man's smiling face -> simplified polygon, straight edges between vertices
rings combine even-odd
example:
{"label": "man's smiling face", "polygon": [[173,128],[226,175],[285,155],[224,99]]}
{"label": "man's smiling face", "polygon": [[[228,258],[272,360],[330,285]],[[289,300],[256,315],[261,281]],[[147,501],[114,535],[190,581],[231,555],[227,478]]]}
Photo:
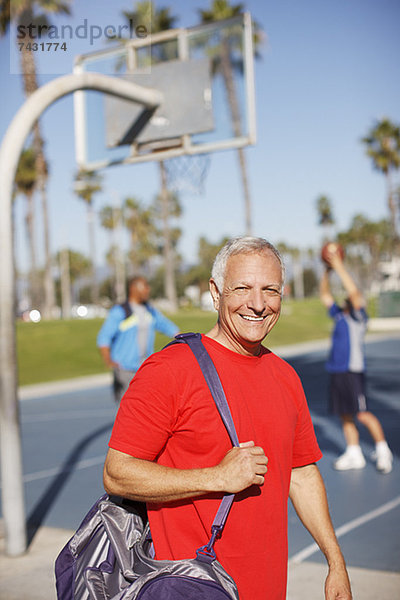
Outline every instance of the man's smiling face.
{"label": "man's smiling face", "polygon": [[256,355],[260,352],[262,341],[276,323],[280,315],[282,288],[283,284],[281,264],[272,251],[268,250],[260,253],[242,253],[230,256],[227,262],[223,288],[220,295],[213,280],[209,283],[215,307],[218,311],[219,340],[229,348],[241,354]]}

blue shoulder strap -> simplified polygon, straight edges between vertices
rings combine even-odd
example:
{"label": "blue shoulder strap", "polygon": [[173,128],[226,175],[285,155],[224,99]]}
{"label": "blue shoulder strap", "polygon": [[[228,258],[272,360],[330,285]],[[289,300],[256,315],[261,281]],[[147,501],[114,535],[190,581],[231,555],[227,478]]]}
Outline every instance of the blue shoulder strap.
{"label": "blue shoulder strap", "polygon": [[132,314],[132,309],[128,299],[127,301],[118,305],[124,310],[125,314],[125,319],[129,318]]}
{"label": "blue shoulder strap", "polygon": [[183,342],[189,346],[198,362],[224,424],[228,432],[233,446],[239,446],[238,438],[230,411],[221,382],[214,364],[211,358],[201,340],[201,334],[197,333],[184,333],[177,335],[172,343]]}
{"label": "blue shoulder strap", "polygon": [[[174,340],[167,346],[177,343],[186,343],[190,348],[199,364],[223,422],[228,432],[233,446],[239,446],[239,442],[231,414],[219,376],[212,360],[201,340],[201,334],[197,333],[185,333],[176,335]],[[207,545],[203,546],[197,550],[197,559],[207,562],[211,562],[217,558],[213,547],[215,541],[221,534],[234,499],[234,494],[225,494],[222,500],[213,522],[211,530],[212,534],[210,539]]]}

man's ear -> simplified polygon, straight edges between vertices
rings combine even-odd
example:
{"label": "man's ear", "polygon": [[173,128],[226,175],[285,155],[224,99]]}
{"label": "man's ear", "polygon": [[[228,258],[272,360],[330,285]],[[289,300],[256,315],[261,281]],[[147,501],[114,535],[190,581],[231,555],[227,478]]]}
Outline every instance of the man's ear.
{"label": "man's ear", "polygon": [[213,301],[214,307],[217,312],[219,308],[220,294],[216,285],[215,281],[211,278],[209,281],[209,288]]}

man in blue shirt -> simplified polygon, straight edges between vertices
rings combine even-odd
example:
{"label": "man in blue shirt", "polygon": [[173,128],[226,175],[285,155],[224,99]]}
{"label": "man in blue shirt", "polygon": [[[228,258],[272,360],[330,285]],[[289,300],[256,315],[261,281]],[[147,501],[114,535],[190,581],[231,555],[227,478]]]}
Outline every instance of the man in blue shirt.
{"label": "man in blue shirt", "polygon": [[[368,430],[376,445],[375,458],[378,471],[388,474],[392,469],[393,456],[387,444],[382,427],[377,417],[367,410],[367,404],[365,394],[365,369],[364,338],[367,326],[367,317],[364,298],[346,268],[336,248],[329,253],[327,266],[320,285],[320,297],[334,323],[331,348],[326,368],[330,375],[330,410],[341,418],[347,451],[334,462],[334,468],[338,470],[361,469],[365,467],[366,462],[359,444],[359,435],[355,421],[362,423]],[[348,296],[343,307],[337,305],[331,292],[329,277],[332,269],[337,273]]]}
{"label": "man in blue shirt", "polygon": [[142,276],[136,276],[129,281],[128,288],[128,302],[112,307],[97,337],[97,345],[104,361],[108,367],[113,369],[114,379],[113,386],[115,399],[118,403],[128,387],[131,380],[143,361],[154,352],[154,346],[155,332],[158,331],[170,337],[175,336],[179,331],[177,326],[149,304],[150,287],[146,279]]}

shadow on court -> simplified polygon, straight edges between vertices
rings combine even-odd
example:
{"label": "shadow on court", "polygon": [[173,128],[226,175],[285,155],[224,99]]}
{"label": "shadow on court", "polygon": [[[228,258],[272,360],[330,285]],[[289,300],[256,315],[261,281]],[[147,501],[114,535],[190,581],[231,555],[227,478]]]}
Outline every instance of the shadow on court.
{"label": "shadow on court", "polygon": [[27,522],[28,538],[28,544],[30,545],[36,533],[43,523],[52,506],[56,503],[61,492],[68,482],[76,466],[87,447],[95,440],[111,430],[113,423],[108,423],[94,431],[79,441],[67,456],[59,471],[58,475],[51,481],[50,485],[46,488],[29,515]]}

